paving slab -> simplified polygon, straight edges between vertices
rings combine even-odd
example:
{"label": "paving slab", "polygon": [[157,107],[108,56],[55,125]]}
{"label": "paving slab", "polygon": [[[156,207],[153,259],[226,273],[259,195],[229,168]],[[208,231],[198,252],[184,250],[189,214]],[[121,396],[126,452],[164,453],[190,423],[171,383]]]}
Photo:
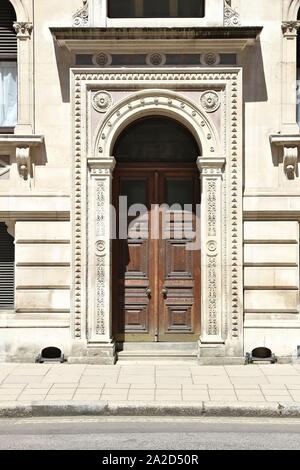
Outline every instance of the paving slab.
{"label": "paving slab", "polygon": [[91,414],[127,414],[147,415],[222,416],[300,416],[300,367],[292,365],[248,366],[207,366],[164,364],[131,364],[126,365],[106,366],[72,365],[0,364],[0,372],[5,378],[0,385],[0,416],[48,416]]}

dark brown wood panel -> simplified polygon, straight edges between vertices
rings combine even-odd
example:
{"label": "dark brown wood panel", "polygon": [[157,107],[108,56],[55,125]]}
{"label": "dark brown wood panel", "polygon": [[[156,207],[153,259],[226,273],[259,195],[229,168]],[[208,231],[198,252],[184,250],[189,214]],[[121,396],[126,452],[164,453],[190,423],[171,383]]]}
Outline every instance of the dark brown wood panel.
{"label": "dark brown wood panel", "polygon": [[[149,163],[149,167],[144,164],[119,164],[116,169],[113,186],[114,204],[118,213],[119,195],[128,195],[128,205],[143,203],[147,210],[142,213],[131,213],[127,220],[128,232],[127,239],[113,241],[113,326],[115,338],[119,341],[193,341],[199,337],[200,329],[200,250],[193,251],[188,249],[190,243],[194,241],[194,232],[196,228],[196,206],[200,201],[199,173],[193,164],[183,166],[175,165],[170,169],[165,165]],[[159,210],[158,205],[171,205],[171,210]],[[154,225],[157,225],[157,236],[152,239]]]}
{"label": "dark brown wood panel", "polygon": [[160,296],[159,315],[159,341],[189,341],[198,340],[200,329],[200,250],[190,250],[189,245],[193,243],[196,230],[196,206],[200,201],[199,173],[196,169],[167,170],[160,172],[160,203],[167,203],[170,208],[167,218],[168,224],[164,223],[162,227],[162,236],[160,240],[159,273]]}

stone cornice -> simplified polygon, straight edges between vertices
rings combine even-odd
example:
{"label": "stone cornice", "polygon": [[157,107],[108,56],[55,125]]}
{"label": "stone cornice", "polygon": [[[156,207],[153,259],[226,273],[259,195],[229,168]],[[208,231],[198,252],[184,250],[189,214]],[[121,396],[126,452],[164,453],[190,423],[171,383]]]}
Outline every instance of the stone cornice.
{"label": "stone cornice", "polygon": [[263,28],[262,26],[252,26],[250,27],[206,27],[174,28],[88,28],[52,27],[50,28],[52,35],[59,45],[67,47],[70,51],[82,50],[103,47],[109,47],[114,44],[117,39],[119,47],[127,42],[132,45],[132,41],[135,41],[135,45],[143,43],[148,47],[152,48],[159,43],[167,46],[174,43],[178,50],[178,41],[182,41],[181,45],[186,44],[206,48],[210,45],[221,50],[235,49],[240,50],[244,49],[247,45],[253,45],[258,39]]}
{"label": "stone cornice", "polygon": [[300,134],[295,134],[291,135],[287,134],[272,134],[274,135],[270,135],[270,143],[275,145],[278,146],[300,146]]}
{"label": "stone cornice", "polygon": [[33,147],[41,145],[44,143],[44,136],[40,135],[26,135],[6,134],[0,134],[0,148],[2,147],[6,147],[10,146],[15,147],[19,147],[26,146]]}

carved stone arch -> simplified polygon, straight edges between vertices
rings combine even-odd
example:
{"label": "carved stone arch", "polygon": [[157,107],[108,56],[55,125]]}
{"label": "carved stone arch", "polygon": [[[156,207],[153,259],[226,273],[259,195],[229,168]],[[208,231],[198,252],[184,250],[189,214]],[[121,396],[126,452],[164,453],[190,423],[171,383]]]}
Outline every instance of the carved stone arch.
{"label": "carved stone arch", "polygon": [[178,121],[192,133],[201,150],[202,156],[213,158],[222,155],[220,140],[216,129],[211,119],[195,103],[184,96],[178,93],[161,89],[145,90],[132,94],[116,104],[110,111],[97,130],[93,154],[95,158],[108,158],[113,156],[113,150],[115,142],[123,130],[130,124],[140,118],[151,116],[159,115],[171,118]]}
{"label": "carved stone arch", "polygon": [[300,0],[288,0],[284,3],[283,10],[283,21],[295,21],[297,20],[298,12],[300,8]]}
{"label": "carved stone arch", "polygon": [[26,22],[30,21],[29,15],[27,9],[22,0],[9,0],[13,7],[15,11],[17,19],[17,22]]}

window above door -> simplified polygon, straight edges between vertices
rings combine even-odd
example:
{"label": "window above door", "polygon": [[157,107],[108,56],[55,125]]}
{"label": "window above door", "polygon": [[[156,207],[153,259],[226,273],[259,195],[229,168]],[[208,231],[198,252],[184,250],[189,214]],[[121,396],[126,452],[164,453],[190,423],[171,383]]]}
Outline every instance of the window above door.
{"label": "window above door", "polygon": [[77,11],[73,17],[74,26],[95,27],[137,28],[146,27],[218,27],[224,26],[224,17],[225,7],[228,8],[227,0],[185,0],[83,0],[83,4],[81,9]]}
{"label": "window above door", "polygon": [[203,18],[205,15],[205,0],[108,0],[108,17],[111,18]]}

